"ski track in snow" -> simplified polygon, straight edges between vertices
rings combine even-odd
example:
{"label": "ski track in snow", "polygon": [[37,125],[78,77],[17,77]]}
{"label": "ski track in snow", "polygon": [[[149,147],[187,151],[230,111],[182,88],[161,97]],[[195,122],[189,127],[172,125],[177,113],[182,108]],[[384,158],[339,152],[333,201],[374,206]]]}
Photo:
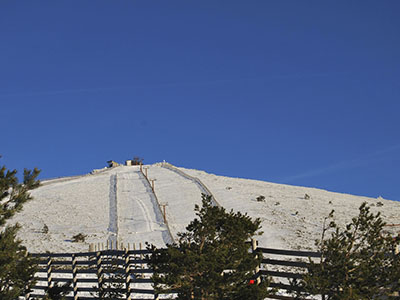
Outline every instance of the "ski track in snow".
{"label": "ski track in snow", "polygon": [[148,210],[144,203],[141,200],[137,198],[138,199],[135,199],[139,205],[143,214],[145,218],[146,222],[147,231],[153,231],[154,229],[153,225],[153,221],[152,221]]}
{"label": "ski track in snow", "polygon": [[112,244],[110,245],[115,245],[115,244],[118,239],[118,216],[117,189],[118,181],[117,174],[114,174],[110,176],[110,182],[109,203],[109,225],[108,229],[109,233],[108,242]]}
{"label": "ski track in snow", "polygon": [[147,241],[156,244],[160,246],[170,242],[166,226],[163,223],[162,217],[152,191],[147,182],[142,176],[141,172],[136,169],[127,169],[129,172],[120,172],[118,179],[118,200],[119,214],[118,218],[119,226],[119,241],[126,243],[142,243]]}

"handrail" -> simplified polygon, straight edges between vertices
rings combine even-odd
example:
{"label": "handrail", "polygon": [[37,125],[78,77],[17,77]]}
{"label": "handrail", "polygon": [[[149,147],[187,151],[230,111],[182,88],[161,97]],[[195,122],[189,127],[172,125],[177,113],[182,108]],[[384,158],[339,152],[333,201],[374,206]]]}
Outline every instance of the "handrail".
{"label": "handrail", "polygon": [[183,177],[193,181],[197,184],[201,191],[205,194],[211,196],[212,201],[213,201],[215,206],[220,207],[222,207],[215,198],[213,194],[211,192],[207,187],[199,178],[191,176],[169,163],[165,162],[163,162],[160,166],[171,170],[177,173]]}

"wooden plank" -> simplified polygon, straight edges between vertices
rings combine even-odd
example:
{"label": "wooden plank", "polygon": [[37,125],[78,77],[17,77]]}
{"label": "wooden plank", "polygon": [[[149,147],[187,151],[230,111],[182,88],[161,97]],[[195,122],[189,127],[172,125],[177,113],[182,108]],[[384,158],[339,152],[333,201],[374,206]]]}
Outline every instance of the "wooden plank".
{"label": "wooden plank", "polygon": [[73,286],[73,298],[74,300],[78,300],[78,294],[77,277],[77,260],[74,254],[72,257],[72,270],[73,278],[72,282]]}
{"label": "wooden plank", "polygon": [[[78,278],[77,282],[80,283],[97,283],[97,279],[95,278]],[[71,278],[61,277],[63,278],[55,277],[57,278],[52,278],[52,281],[55,282],[72,282],[73,279]],[[33,278],[38,281],[36,282],[42,282],[46,281],[46,277],[37,277]]]}
{"label": "wooden plank", "polygon": [[151,252],[149,250],[145,249],[140,249],[136,250],[130,250],[129,249],[128,254],[132,255],[137,254],[150,254]]}
{"label": "wooden plank", "polygon": [[59,265],[57,266],[66,265],[71,265],[71,261],[60,261],[52,259],[52,265],[53,267]]}
{"label": "wooden plank", "polygon": [[130,257],[129,260],[129,264],[144,264],[149,262],[148,260],[144,259]]}
{"label": "wooden plank", "polygon": [[96,262],[95,261],[77,261],[77,265],[82,266],[90,266],[94,265],[92,266],[96,265]]}
{"label": "wooden plank", "polygon": [[[131,268],[129,271],[130,274],[151,274],[154,272],[150,269],[139,269]],[[72,269],[52,269],[51,273],[54,274],[72,274]],[[77,273],[80,274],[96,274],[96,269],[77,269]],[[46,273],[46,268],[42,268],[37,271],[37,273]],[[112,273],[122,274],[125,272],[122,270],[117,270]],[[42,278],[41,276],[37,276],[37,278]]]}
{"label": "wooden plank", "polygon": [[[98,291],[98,288],[96,287],[77,287],[77,292],[92,292],[94,293]],[[80,296],[79,299],[81,298]]]}
{"label": "wooden plank", "polygon": [[114,265],[112,266],[117,266],[121,267],[125,265],[125,260],[121,258],[111,257],[109,258],[103,257],[103,264],[107,264],[108,263]]}
{"label": "wooden plank", "polygon": [[[61,273],[72,274],[72,269],[68,269],[70,268],[66,269],[52,269],[52,273],[59,273],[57,274]],[[39,268],[38,270],[37,268],[37,273],[43,273],[41,272],[45,273],[47,272],[47,268]]]}
{"label": "wooden plank", "polygon": [[47,279],[47,287],[49,287],[49,289],[52,285],[52,258],[50,257],[48,257],[48,262],[46,267]]}
{"label": "wooden plank", "polygon": [[80,274],[95,274],[97,273],[96,269],[77,269],[77,273]]}
{"label": "wooden plank", "polygon": [[269,286],[269,287],[273,288],[277,288],[282,290],[291,291],[291,290],[296,291],[301,291],[301,289],[297,287],[294,287],[289,284],[285,284],[280,282],[279,283],[273,282],[271,282]]}
{"label": "wooden plank", "polygon": [[96,253],[96,267],[97,265],[96,272],[98,284],[98,288],[99,290],[102,288],[103,284],[103,275],[102,260],[101,253],[100,251]]}
{"label": "wooden plank", "polygon": [[[130,257],[128,251],[128,249],[126,249],[125,252],[125,257],[124,255],[125,263],[124,267],[125,275],[125,284],[126,292],[125,290],[127,300],[131,300],[131,289],[130,285],[131,281],[130,268]],[[129,245],[128,243],[128,247],[129,249]]]}
{"label": "wooden plank", "polygon": [[[36,298],[40,299],[44,297],[44,295],[43,294],[33,293],[31,295],[31,300],[32,298]],[[90,297],[79,296],[79,300],[93,300],[96,298]],[[135,297],[130,300],[149,300],[149,298],[142,298]],[[66,295],[65,300],[73,300],[73,296],[67,296]],[[160,300],[165,299],[171,299],[169,298],[160,298]]]}
{"label": "wooden plank", "polygon": [[131,269],[130,272],[130,274],[152,274],[153,272],[152,270],[148,269]]}
{"label": "wooden plank", "polygon": [[[38,290],[46,290],[47,288],[47,286],[40,286],[36,285],[31,289]],[[32,294],[31,295],[32,297]]]}
{"label": "wooden plank", "polygon": [[309,251],[305,251],[287,250],[281,249],[263,248],[259,247],[256,249],[262,252],[262,253],[271,254],[281,255],[290,256],[309,257],[317,257],[317,258],[321,257],[321,254],[318,252]]}
{"label": "wooden plank", "polygon": [[[73,254],[77,257],[88,256],[95,256],[97,252],[79,252],[75,253],[29,253],[30,256],[38,258],[56,257],[60,257],[71,258]],[[117,255],[121,256],[125,253],[124,250],[101,250],[103,251],[98,251],[103,255]],[[142,249],[140,250],[130,250],[129,249],[128,254],[150,254],[150,251],[146,249]]]}
{"label": "wooden plank", "polygon": [[131,291],[133,293],[149,294],[155,295],[153,294],[155,294],[153,289],[146,289],[132,288]]}
{"label": "wooden plank", "polygon": [[271,295],[266,298],[264,299],[272,299],[287,300],[294,300],[303,299],[301,298],[296,298],[288,296],[278,295]]}
{"label": "wooden plank", "polygon": [[306,262],[294,261],[281,260],[271,259],[262,259],[261,263],[264,264],[274,265],[287,266],[298,267],[302,268],[306,268],[311,265],[310,264]]}
{"label": "wooden plank", "polygon": [[289,272],[276,271],[264,270],[260,270],[260,274],[262,275],[266,275],[274,277],[291,278],[300,279],[304,276],[302,274]]}
{"label": "wooden plank", "polygon": [[33,257],[45,257],[43,258],[52,257],[66,257],[71,258],[73,253],[30,253],[29,255]]}
{"label": "wooden plank", "polygon": [[135,278],[130,280],[132,281],[130,282],[135,283],[153,283],[152,279],[150,278]]}
{"label": "wooden plank", "polygon": [[[255,253],[257,249],[257,243],[256,239],[253,238],[251,241],[252,242],[251,245],[252,253]],[[260,268],[260,267],[258,264],[257,266],[254,271],[255,271],[256,274],[259,274]],[[259,275],[258,277],[257,275],[256,280],[257,285],[259,285],[261,281],[261,279]],[[256,255],[257,260],[259,257],[259,255]]]}

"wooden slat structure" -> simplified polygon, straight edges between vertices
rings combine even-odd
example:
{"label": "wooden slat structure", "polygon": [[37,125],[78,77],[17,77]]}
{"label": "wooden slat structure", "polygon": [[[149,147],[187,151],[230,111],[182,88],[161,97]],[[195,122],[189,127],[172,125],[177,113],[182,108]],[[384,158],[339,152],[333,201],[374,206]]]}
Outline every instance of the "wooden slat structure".
{"label": "wooden slat structure", "polygon": [[[144,299],[171,299],[172,294],[157,295],[154,291],[151,278],[152,272],[147,263],[146,255],[151,253],[146,249],[142,249],[141,244],[136,251],[136,246],[133,244],[134,250],[107,250],[76,253],[52,253],[30,254],[37,259],[38,269],[35,275],[36,284],[31,292],[24,299],[38,299],[43,298],[47,289],[59,285],[69,284],[66,300],[92,300],[98,297],[102,291],[118,290],[123,299],[135,300]],[[250,250],[262,256],[261,265],[255,270],[257,283],[265,277],[272,279],[270,287],[278,290],[277,294],[269,296],[265,299],[274,299],[289,300],[300,299],[289,293],[294,288],[288,283],[292,279],[300,279],[307,268],[310,259],[318,261],[321,257],[318,252],[277,249],[257,247],[257,243],[252,241]],[[389,299],[398,299],[398,296],[394,296]]]}
{"label": "wooden slat structure", "polygon": [[35,277],[37,282],[28,298],[43,298],[45,291],[56,284],[61,285],[69,283],[67,299],[93,299],[98,295],[100,290],[106,291],[113,287],[123,294],[125,299],[150,299],[142,297],[145,295],[153,295],[149,298],[157,299],[153,291],[151,278],[152,272],[148,267],[144,255],[148,254],[149,250],[126,250],[107,250],[94,252],[76,253],[54,253],[30,254],[37,259],[39,267]]}
{"label": "wooden slat structure", "polygon": [[296,290],[290,284],[290,280],[297,279],[301,279],[309,264],[309,258],[314,259],[320,259],[321,255],[320,253],[311,251],[302,251],[278,249],[266,248],[259,247],[255,250],[261,252],[263,256],[260,267],[259,276],[262,277],[268,277],[272,279],[270,287],[278,289],[278,294],[269,296],[267,299],[277,299],[286,300],[299,299],[292,295],[290,291]]}
{"label": "wooden slat structure", "polygon": [[[67,299],[94,299],[100,290],[107,291],[113,284],[124,295],[124,299],[134,300],[139,299],[161,299],[170,295],[155,295],[151,281],[152,270],[149,269],[145,255],[150,253],[147,249],[142,249],[141,245],[137,249],[135,244],[133,250],[126,249],[120,250],[107,250],[78,253],[53,253],[31,254],[38,259],[39,269],[35,276],[37,283],[28,299],[43,297],[46,289],[56,284],[60,285],[70,283]],[[260,282],[261,278],[266,277],[272,278],[271,287],[279,289],[280,293],[269,298],[286,300],[296,299],[286,292],[290,289],[289,279],[300,278],[307,267],[309,257],[318,259],[321,255],[317,252],[276,249],[258,247],[254,239],[251,244],[251,250],[263,256],[261,264],[257,270],[257,282]],[[146,294],[148,298],[143,298]]]}

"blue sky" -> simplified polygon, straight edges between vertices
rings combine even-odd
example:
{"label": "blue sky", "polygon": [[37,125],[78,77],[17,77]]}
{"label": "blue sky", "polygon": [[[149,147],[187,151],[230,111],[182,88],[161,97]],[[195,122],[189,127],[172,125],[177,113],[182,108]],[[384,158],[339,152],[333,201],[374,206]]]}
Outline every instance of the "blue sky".
{"label": "blue sky", "polygon": [[400,168],[400,34],[399,1],[173,1],[39,1],[5,1],[0,1],[0,118],[1,122],[0,163],[15,169],[39,167],[44,178],[81,174],[104,166],[109,158],[120,162],[139,155],[147,164],[164,160],[179,166],[204,170],[214,174],[321,188],[338,192],[400,200],[399,172]]}

